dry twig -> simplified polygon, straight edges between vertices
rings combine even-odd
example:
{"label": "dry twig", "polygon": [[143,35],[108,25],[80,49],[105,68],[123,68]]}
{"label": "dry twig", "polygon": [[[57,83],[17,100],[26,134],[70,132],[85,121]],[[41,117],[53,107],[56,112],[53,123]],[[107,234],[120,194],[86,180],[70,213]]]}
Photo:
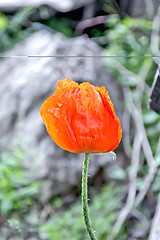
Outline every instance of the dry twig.
{"label": "dry twig", "polygon": [[[159,6],[157,13],[154,18],[153,21],[151,37],[151,41],[150,43],[152,52],[154,56],[160,56],[159,44],[159,40],[160,24],[160,8]],[[159,58],[154,58],[154,61],[158,64],[160,63],[159,60]]]}
{"label": "dry twig", "polygon": [[126,203],[124,207],[121,211],[119,215],[116,223],[114,227],[113,228],[113,236],[116,236],[118,233],[124,222],[128,216],[134,204],[134,202],[136,194],[136,181],[138,169],[140,158],[140,154],[142,138],[138,136],[140,135],[137,133],[135,137],[133,147],[133,151],[131,167],[129,171],[129,180],[128,191],[128,195]]}
{"label": "dry twig", "polygon": [[148,240],[159,240],[160,238],[160,225],[159,227],[160,221],[160,193],[158,199],[158,200],[156,208],[154,217],[152,223],[150,232]]}
{"label": "dry twig", "polygon": [[[137,91],[139,91],[139,97],[136,101],[132,98],[131,93],[129,87],[124,88],[124,92],[125,102],[129,112],[135,122],[137,131],[134,140],[132,158],[131,166],[130,169],[134,169],[134,171],[129,171],[129,175],[128,196],[124,208],[120,212],[118,219],[113,228],[113,238],[118,234],[120,229],[130,213],[132,209],[135,204],[139,204],[144,198],[155,176],[157,169],[153,156],[152,152],[147,136],[145,128],[143,123],[141,109],[142,96],[144,91],[146,88],[145,80],[148,73],[152,65],[152,61],[149,68],[146,68],[145,61],[138,75],[131,72],[118,62],[114,59],[114,65],[122,75],[123,73],[131,79],[137,79]],[[136,190],[137,190],[136,186],[138,170],[140,159],[141,145],[149,168],[148,174],[145,178],[143,187],[136,197]],[[138,102],[139,108],[136,106]]]}
{"label": "dry twig", "polygon": [[141,115],[140,114],[136,107],[134,105],[134,109],[133,111],[135,123],[138,131],[140,133],[143,140],[142,143],[143,151],[145,155],[149,168],[149,172],[147,176],[145,177],[143,187],[136,197],[135,201],[135,205],[137,205],[141,203],[144,198],[154,178],[157,171],[157,167],[155,161],[153,157],[152,151],[148,140],[144,125],[142,121]]}

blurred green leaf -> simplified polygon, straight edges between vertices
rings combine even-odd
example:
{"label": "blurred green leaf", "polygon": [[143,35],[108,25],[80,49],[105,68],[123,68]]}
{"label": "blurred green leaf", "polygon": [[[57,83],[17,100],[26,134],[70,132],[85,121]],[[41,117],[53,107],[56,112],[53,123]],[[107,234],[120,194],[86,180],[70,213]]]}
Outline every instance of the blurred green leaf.
{"label": "blurred green leaf", "polygon": [[[94,196],[93,201],[91,201],[89,206],[90,210],[90,215],[92,224],[96,230],[96,235],[99,240],[107,240],[105,239],[111,236],[113,223],[114,223],[117,217],[118,211],[118,207],[120,204],[120,199],[119,195],[121,191],[121,187],[117,187],[111,183],[104,187],[101,194]],[[83,217],[81,213],[81,202],[79,201],[72,205],[69,209],[62,211],[58,214],[55,213],[42,227],[41,225],[39,230],[43,236],[44,240],[52,239],[57,240],[65,238],[67,240],[74,240],[89,239],[85,229]],[[125,239],[125,235],[124,232],[119,235],[119,239]],[[105,228],[104,226],[105,223]]]}
{"label": "blurred green leaf", "polygon": [[74,37],[74,33],[71,27],[71,19],[67,18],[57,18],[55,16],[51,17],[50,19],[48,19],[46,24],[51,28],[52,28],[57,31],[62,33],[63,34],[68,37]]}
{"label": "blurred green leaf", "polygon": [[151,110],[143,114],[143,120],[145,124],[154,124],[156,121],[157,123],[157,121],[159,118],[158,114],[153,111],[151,111]]}
{"label": "blurred green leaf", "polygon": [[6,30],[6,29],[8,25],[8,19],[5,15],[4,13],[0,12],[0,31],[2,31]]}
{"label": "blurred green leaf", "polygon": [[0,209],[1,213],[5,215],[16,209],[16,210],[20,210],[25,211],[26,208],[32,204],[33,200],[33,198],[37,196],[39,192],[40,184],[39,182],[32,183],[32,180],[28,177],[28,173],[23,169],[23,159],[25,158],[25,154],[24,152],[20,150],[16,150],[15,152],[2,153],[0,156]]}
{"label": "blurred green leaf", "polygon": [[10,16],[5,15],[5,13],[0,13],[0,51],[3,51],[9,48],[19,41],[24,39],[34,32],[35,31],[31,28],[33,27],[26,27],[26,22],[30,16],[35,10],[34,8],[30,7],[26,7],[17,11],[11,19]]}
{"label": "blurred green leaf", "polygon": [[108,175],[111,179],[122,180],[126,179],[126,173],[124,169],[119,167],[117,167],[114,169],[115,168],[111,169],[110,170],[108,173]]}

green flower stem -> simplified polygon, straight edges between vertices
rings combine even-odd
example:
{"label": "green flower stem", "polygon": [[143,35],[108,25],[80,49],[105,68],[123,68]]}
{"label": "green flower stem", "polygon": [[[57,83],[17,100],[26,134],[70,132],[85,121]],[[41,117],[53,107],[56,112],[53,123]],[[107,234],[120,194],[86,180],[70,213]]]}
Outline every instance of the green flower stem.
{"label": "green flower stem", "polygon": [[87,194],[88,190],[87,186],[88,172],[88,168],[90,155],[89,153],[85,153],[84,161],[83,165],[82,180],[82,202],[83,212],[84,220],[86,227],[86,229],[89,235],[91,240],[96,240],[96,238],[93,230],[91,226],[91,223],[89,218],[88,205],[88,192]]}

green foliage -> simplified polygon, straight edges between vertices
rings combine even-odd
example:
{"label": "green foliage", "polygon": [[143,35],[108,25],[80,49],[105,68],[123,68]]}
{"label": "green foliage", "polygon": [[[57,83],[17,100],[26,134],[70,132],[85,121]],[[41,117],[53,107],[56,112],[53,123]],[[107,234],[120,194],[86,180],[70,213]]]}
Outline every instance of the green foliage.
{"label": "green foliage", "polygon": [[10,19],[7,15],[3,14],[5,13],[0,12],[0,51],[3,51],[9,48],[19,41],[24,39],[28,36],[33,32],[33,29],[30,27],[24,27],[24,24],[28,18],[34,11],[34,9],[30,7],[25,7],[27,8],[21,9]]}
{"label": "green foliage", "polygon": [[[104,240],[112,234],[112,227],[117,217],[118,211],[120,204],[120,197],[119,195],[122,190],[122,187],[117,187],[113,184],[109,184],[104,187],[101,194],[96,196],[95,193],[92,201],[89,206],[90,216],[93,228],[96,229],[96,235],[99,240]],[[57,240],[65,238],[67,240],[75,240],[88,239],[88,237],[85,229],[84,222],[82,215],[82,208],[81,203],[79,200],[77,203],[73,204],[74,205],[67,210],[60,211],[54,214],[44,225],[40,227],[40,230],[43,234],[43,239],[47,240],[52,239]],[[125,239],[126,235],[123,233],[119,236],[119,240]]]}
{"label": "green foliage", "polygon": [[118,4],[116,0],[100,0],[100,1],[102,4],[103,10],[107,13],[112,14],[116,14],[121,12],[121,11]]}
{"label": "green foliage", "polygon": [[0,155],[0,212],[4,215],[8,215],[12,213],[14,211],[20,211],[21,213],[26,211],[28,207],[32,205],[34,197],[36,197],[39,191],[40,183],[36,182],[33,183],[30,177],[27,173],[23,168],[22,164],[25,156],[25,154],[22,150],[18,149],[17,150],[13,152],[3,153]]}
{"label": "green foliage", "polygon": [[[7,218],[8,225],[1,228],[0,232],[2,240],[4,239],[8,239],[12,240],[17,239],[23,240],[25,235],[31,237],[27,239],[37,239],[36,236],[41,236],[42,239],[47,240],[53,239],[55,240],[64,239],[88,239],[84,224],[84,221],[82,215],[82,206],[80,200],[79,200],[67,209],[63,205],[61,198],[54,198],[52,202],[48,203],[42,208],[41,204],[38,200],[40,189],[40,182],[33,182],[33,179],[23,167],[23,162],[26,157],[26,153],[19,148],[16,150],[2,153],[0,156],[0,213]],[[104,240],[112,234],[112,227],[117,217],[120,206],[122,203],[121,197],[122,187],[111,183],[103,188],[101,193],[97,196],[92,189],[90,196],[94,199],[90,203],[89,209],[93,226],[96,231],[96,234],[99,240]],[[122,231],[117,240],[122,240],[126,238],[126,234]],[[51,210],[48,213],[48,218],[45,220],[43,216],[46,208]]]}
{"label": "green foliage", "polygon": [[[154,159],[158,167],[160,166],[160,157],[158,153],[158,145],[160,134],[160,116],[149,108],[149,100],[151,92],[151,88],[156,71],[157,66],[154,62],[152,58],[145,58],[141,56],[153,55],[150,48],[150,40],[152,24],[151,22],[143,19],[136,19],[128,18],[121,20],[116,17],[112,17],[107,23],[108,29],[106,32],[107,45],[105,51],[105,55],[125,56],[127,57],[105,58],[104,61],[109,70],[121,87],[124,98],[123,108],[128,112],[129,130],[126,131],[124,138],[126,137],[124,144],[128,151],[127,154],[131,160],[133,152],[133,139],[135,139],[137,125],[141,127],[138,129],[138,133],[142,133],[142,134],[146,132],[149,142]],[[147,197],[143,201],[143,205],[139,204],[138,208],[149,220],[151,217],[151,207],[144,207],[155,203],[160,190],[160,172],[158,171],[152,183],[147,192],[146,196],[152,196],[152,200],[148,201]],[[140,163],[138,167],[138,171],[136,181],[137,192],[141,191],[144,187],[151,174],[151,166],[148,166],[146,159],[147,154],[141,147],[140,156],[135,156],[140,158]],[[128,167],[128,173],[135,171],[134,164],[133,164]],[[140,118],[134,112],[133,106],[135,106],[140,114]],[[119,171],[115,173],[115,178],[118,175],[123,176],[123,170],[120,175]],[[114,178],[114,173],[110,172],[109,175]],[[142,118],[142,126],[141,121],[135,121]],[[121,231],[126,231],[122,226]],[[142,140],[145,141],[145,133]],[[128,58],[128,56],[137,56],[135,57]],[[137,225],[132,227],[136,230]],[[138,222],[138,227],[141,227]],[[144,132],[142,131],[144,126]],[[143,239],[145,239],[146,235]]]}
{"label": "green foliage", "polygon": [[[84,240],[88,238],[84,225],[81,202],[79,200],[67,209],[63,207],[63,202],[60,198],[53,199],[53,203],[48,203],[42,207],[41,203],[36,201],[39,195],[40,182],[33,183],[33,181],[23,167],[23,161],[26,156],[22,150],[18,149],[15,152],[1,153],[0,160],[0,210],[3,216],[6,216],[9,222],[15,227],[15,231],[21,232],[25,231],[22,226],[27,224],[27,232],[39,232],[43,240],[57,240],[65,238],[67,240]],[[108,30],[104,33],[94,28],[92,32],[95,37],[104,36],[107,38],[106,55],[125,56],[118,58],[106,58],[105,63],[110,71],[118,81],[121,86],[129,88],[129,98],[137,100],[142,97],[142,104],[141,108],[143,115],[143,120],[146,130],[153,152],[156,153],[158,139],[160,135],[160,117],[148,108],[148,103],[149,97],[146,92],[141,97],[137,87],[139,80],[138,75],[142,67],[150,70],[145,79],[145,83],[150,87],[152,84],[156,67],[150,58],[143,59],[139,56],[151,55],[150,44],[149,40],[151,31],[152,23],[143,19],[134,19],[128,18],[121,20],[116,17],[112,17],[107,23]],[[122,205],[120,194],[123,188],[110,183],[104,187],[99,195],[94,195],[92,200],[89,205],[90,216],[93,227],[96,231],[96,235],[99,240],[103,240],[112,236],[112,228],[117,218],[118,212]],[[25,29],[22,25],[34,10],[30,8],[19,10],[11,20],[4,14],[0,12],[0,51],[12,46],[13,44],[29,35],[33,31],[31,28]],[[59,19],[53,17],[48,20],[47,25],[69,37],[73,37],[74,34],[71,28],[71,21],[68,19]],[[108,172],[111,179],[125,180],[127,176],[125,171],[120,167]],[[143,166],[143,169],[140,169],[137,181],[137,190],[142,188],[144,181],[141,177],[147,174],[148,168]],[[156,192],[160,190],[160,173],[158,172],[150,190]],[[128,238],[124,223],[116,240],[123,240]],[[9,239],[24,239],[21,235],[14,238],[13,235]],[[157,165],[160,165],[160,158],[155,159]],[[127,58],[127,56],[138,56],[140,58]],[[131,168],[128,168],[129,171],[135,171]],[[47,217],[43,217],[46,213]]]}
{"label": "green foliage", "polygon": [[91,35],[94,37],[98,37],[105,36],[105,33],[104,33],[98,29],[97,28],[93,28],[92,30],[91,28]]}
{"label": "green foliage", "polygon": [[66,36],[69,37],[74,37],[74,32],[71,25],[72,21],[71,19],[62,17],[63,18],[58,18],[54,16],[53,17],[47,20],[46,25],[50,27],[56,31],[60,32]]}
{"label": "green foliage", "polygon": [[[157,147],[158,141],[160,134],[160,119],[159,115],[148,108],[149,96],[149,92],[145,90],[143,93],[140,91],[139,82],[143,80],[148,87],[152,85],[156,69],[156,66],[153,62],[153,58],[144,58],[140,56],[152,55],[150,47],[150,38],[152,23],[144,19],[133,19],[128,17],[122,20],[116,17],[112,17],[107,23],[107,25],[110,29],[106,31],[106,36],[108,43],[106,48],[105,55],[126,56],[126,57],[109,58],[105,58],[105,63],[108,67],[111,73],[123,88],[127,87],[129,89],[127,98],[130,99],[130,103],[134,100],[138,107],[140,99],[142,99],[142,103],[141,110],[143,115],[143,119],[147,134],[152,148],[153,154],[155,154]],[[136,58],[132,57],[128,59],[128,56],[136,56]],[[144,80],[141,74],[144,74]],[[146,77],[144,72],[147,72]],[[126,103],[123,104],[126,105]]]}
{"label": "green foliage", "polygon": [[0,12],[0,31],[3,31],[7,29],[8,23],[8,19],[4,13]]}
{"label": "green foliage", "polygon": [[[18,42],[24,39],[34,32],[34,30],[32,27],[32,23],[29,19],[29,18],[35,11],[35,9],[31,7],[26,7],[22,9],[21,9],[16,12],[12,18],[11,17],[6,15],[2,12],[0,12],[0,52],[6,50],[11,47]],[[57,18],[54,16],[50,18],[49,17],[48,10],[44,7],[46,6],[42,6],[41,8],[40,6],[40,15],[42,19],[42,22],[45,18],[45,24],[56,31],[60,32],[66,36],[69,37],[73,37],[74,33],[72,25],[72,20],[68,18]]]}
{"label": "green foliage", "polygon": [[122,168],[117,166],[116,169],[111,169],[108,173],[108,175],[110,179],[119,180],[125,180],[126,178],[126,171]]}
{"label": "green foliage", "polygon": [[[120,21],[117,17],[111,17],[107,22],[106,26],[110,28],[106,32],[106,36],[108,43],[106,50],[106,55],[123,56],[127,57],[121,57],[116,60],[121,63],[125,68],[134,73],[137,74],[141,68],[144,62],[146,65],[146,67],[150,66],[152,59],[147,59],[141,58],[141,56],[152,55],[151,52],[149,42],[149,37],[151,29],[151,22],[147,21],[147,20],[127,18]],[[127,78],[127,76],[118,76],[116,75],[119,82],[123,85],[136,86],[137,80],[133,78]],[[116,69],[114,67],[112,60],[106,57],[106,63],[112,68],[112,72],[115,73]],[[137,58],[126,58],[129,56],[137,56]]]}

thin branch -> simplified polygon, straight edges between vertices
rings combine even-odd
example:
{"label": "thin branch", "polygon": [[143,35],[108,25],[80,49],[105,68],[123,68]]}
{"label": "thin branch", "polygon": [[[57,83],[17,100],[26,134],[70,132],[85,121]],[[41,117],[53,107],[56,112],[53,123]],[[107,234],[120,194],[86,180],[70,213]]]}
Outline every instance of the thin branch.
{"label": "thin branch", "polygon": [[127,200],[125,205],[122,209],[115,224],[113,228],[113,236],[115,236],[119,233],[120,229],[128,216],[133,207],[136,194],[136,181],[138,169],[139,164],[140,160],[140,154],[142,139],[142,137],[137,133],[134,140],[132,156],[132,161],[131,166],[129,172],[129,178],[128,193]]}
{"label": "thin branch", "polygon": [[129,227],[129,231],[131,234],[132,238],[137,239],[139,239],[145,236],[148,231],[150,225],[149,221],[145,215],[139,211],[135,209],[133,209],[130,214],[130,216],[136,218],[139,223],[141,226],[141,228],[137,228],[136,226],[132,228]]}
{"label": "thin branch", "polygon": [[103,15],[105,16],[99,16],[88,19],[86,19],[77,24],[75,31],[77,35],[81,35],[86,28],[89,28],[100,24],[104,24],[109,17],[108,15]]}
{"label": "thin branch", "polygon": [[153,165],[149,168],[149,172],[148,174],[145,178],[143,182],[143,187],[139,192],[136,197],[135,202],[135,206],[139,205],[143,200],[149,189],[151,184],[153,181],[157,172],[157,169],[155,165]]}
{"label": "thin branch", "polygon": [[122,115],[122,121],[123,137],[123,141],[122,141],[124,152],[125,150],[125,154],[128,156],[129,160],[132,153],[132,150],[129,136],[130,128],[130,115],[125,109]]}
{"label": "thin branch", "polygon": [[156,151],[155,158],[159,156],[160,156],[160,136],[159,138]]}
{"label": "thin branch", "polygon": [[[159,240],[160,238],[160,229],[159,225],[160,221],[160,194],[159,194],[157,203],[154,216],[153,218],[151,227],[148,240]],[[160,137],[158,143],[158,144],[155,156],[155,158],[160,155]]]}
{"label": "thin branch", "polygon": [[144,152],[147,162],[149,166],[149,172],[147,176],[145,177],[143,187],[139,193],[137,195],[135,201],[135,205],[138,205],[144,198],[154,178],[157,171],[157,167],[155,161],[153,157],[152,151],[148,140],[144,125],[142,121],[141,115],[140,114],[136,107],[134,105],[133,110],[133,115],[137,129],[137,130],[141,136],[143,140],[142,143],[143,152]]}
{"label": "thin branch", "polygon": [[159,240],[160,238],[160,193],[158,199],[158,200],[155,212],[155,215],[154,215],[150,231],[148,240]]}
{"label": "thin branch", "polygon": [[[132,158],[131,170],[133,166],[135,171],[129,173],[129,182],[128,195],[126,203],[124,207],[121,211],[113,229],[113,237],[111,240],[118,234],[123,224],[127,218],[133,207],[134,206],[139,204],[144,198],[154,178],[157,171],[157,168],[148,139],[145,128],[143,123],[141,110],[142,96],[146,88],[145,80],[152,64],[151,61],[149,68],[146,68],[146,63],[145,61],[138,75],[134,74],[123,66],[122,64],[115,60],[113,60],[114,67],[122,74],[135,81],[136,78],[137,90],[139,92],[139,96],[136,100],[132,98],[131,92],[129,87],[123,88],[125,101],[127,107],[134,121],[136,126],[137,132],[134,139]],[[143,187],[136,197],[136,189],[137,191],[136,184],[137,180],[138,168],[140,161],[140,157],[141,147],[142,145],[143,150],[149,169],[148,175],[145,177]],[[137,104],[139,107],[138,109]]]}
{"label": "thin branch", "polygon": [[[152,27],[151,40],[150,42],[151,48],[153,55],[160,55],[159,44],[159,40],[160,24],[160,8],[159,6],[157,13],[154,18],[153,21]],[[158,58],[154,58],[154,61],[158,64],[159,64],[159,60]]]}

